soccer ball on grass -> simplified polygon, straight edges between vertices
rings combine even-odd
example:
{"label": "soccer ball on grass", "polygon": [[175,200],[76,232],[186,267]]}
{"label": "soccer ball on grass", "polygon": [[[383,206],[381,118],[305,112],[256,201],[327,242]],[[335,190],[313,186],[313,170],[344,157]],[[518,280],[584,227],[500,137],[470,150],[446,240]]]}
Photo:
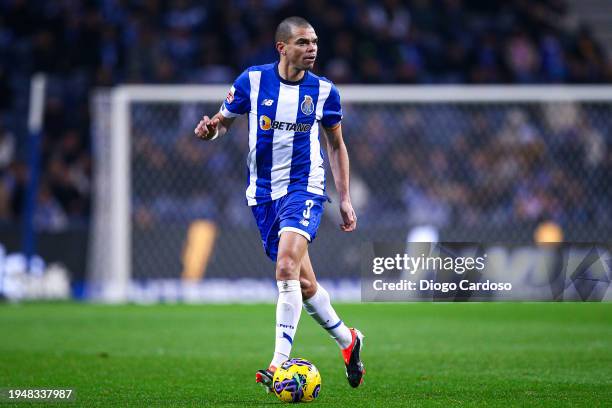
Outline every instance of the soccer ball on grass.
{"label": "soccer ball on grass", "polygon": [[310,402],[317,398],[321,387],[321,377],[319,372],[315,366],[310,362],[304,359],[298,358],[292,358],[282,363],[275,372],[273,378],[273,389],[275,394],[281,401],[288,402]]}

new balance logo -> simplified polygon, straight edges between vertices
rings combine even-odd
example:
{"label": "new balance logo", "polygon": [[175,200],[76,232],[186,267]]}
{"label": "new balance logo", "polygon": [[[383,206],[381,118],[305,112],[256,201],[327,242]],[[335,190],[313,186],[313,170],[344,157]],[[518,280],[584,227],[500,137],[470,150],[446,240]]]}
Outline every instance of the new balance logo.
{"label": "new balance logo", "polygon": [[304,226],[307,227],[308,227],[309,223],[309,221],[308,220],[304,220],[304,219],[299,222],[299,223]]}
{"label": "new balance logo", "polygon": [[261,104],[261,105],[266,106],[272,106],[274,102],[274,100],[270,99],[264,99]]}

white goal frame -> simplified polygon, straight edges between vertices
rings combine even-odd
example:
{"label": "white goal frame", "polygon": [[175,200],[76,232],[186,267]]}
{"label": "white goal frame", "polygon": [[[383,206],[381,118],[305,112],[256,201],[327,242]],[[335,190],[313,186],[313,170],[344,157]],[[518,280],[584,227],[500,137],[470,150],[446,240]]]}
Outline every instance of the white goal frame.
{"label": "white goal frame", "polygon": [[[131,188],[130,149],[131,105],[136,102],[179,103],[183,102],[222,103],[231,85],[122,85],[112,89],[110,95],[110,138],[107,142],[111,152],[111,162],[107,164],[95,163],[94,172],[95,191],[91,232],[88,279],[94,289],[91,294],[93,299],[105,302],[122,302],[127,300],[131,273],[131,229],[130,204]],[[582,86],[468,86],[344,85],[339,87],[342,101],[350,103],[437,103],[452,102],[456,103],[551,102],[612,102],[612,86],[586,85]],[[101,253],[100,240],[106,241],[106,249]],[[107,209],[102,207],[97,201],[107,200]],[[110,197],[100,197],[110,191]],[[215,112],[201,112],[210,115]],[[108,166],[102,172],[101,166]]]}

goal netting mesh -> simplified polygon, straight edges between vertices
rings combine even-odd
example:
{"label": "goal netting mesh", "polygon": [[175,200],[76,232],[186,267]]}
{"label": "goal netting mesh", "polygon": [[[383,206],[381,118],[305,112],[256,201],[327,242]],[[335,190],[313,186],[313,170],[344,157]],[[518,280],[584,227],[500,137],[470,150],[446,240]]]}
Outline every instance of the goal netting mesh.
{"label": "goal netting mesh", "polygon": [[[611,144],[612,91],[595,93],[581,88],[534,88],[527,91],[510,87],[485,89],[376,87],[340,88],[344,111],[343,132],[351,161],[352,200],[359,218],[358,232],[348,234],[340,232],[338,208],[328,166],[328,189],[332,198],[310,254],[318,276],[348,300],[359,296],[358,279],[361,244],[378,240],[405,240],[413,228],[423,226],[435,229],[443,241],[484,242],[532,242],[536,228],[549,220],[561,228],[564,241],[607,241],[612,229]],[[229,135],[212,142],[201,142],[192,135],[194,126],[203,114],[215,114],[226,91],[225,87],[126,87],[110,92],[99,92],[92,102],[96,184],[89,270],[93,291],[103,298],[152,300],[189,298],[221,301],[231,295],[221,287],[230,281],[235,299],[262,299],[274,294],[272,263],[265,257],[255,223],[244,197],[248,142],[246,117],[237,119]]]}

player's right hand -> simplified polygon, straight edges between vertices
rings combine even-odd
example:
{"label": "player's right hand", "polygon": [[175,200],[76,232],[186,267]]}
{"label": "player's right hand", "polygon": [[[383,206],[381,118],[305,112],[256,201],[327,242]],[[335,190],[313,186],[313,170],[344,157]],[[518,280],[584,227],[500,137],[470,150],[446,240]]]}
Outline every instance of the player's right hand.
{"label": "player's right hand", "polygon": [[219,124],[219,119],[215,118],[211,120],[208,116],[203,116],[203,117],[195,128],[194,132],[197,137],[201,139],[208,140],[216,133],[218,124]]}

